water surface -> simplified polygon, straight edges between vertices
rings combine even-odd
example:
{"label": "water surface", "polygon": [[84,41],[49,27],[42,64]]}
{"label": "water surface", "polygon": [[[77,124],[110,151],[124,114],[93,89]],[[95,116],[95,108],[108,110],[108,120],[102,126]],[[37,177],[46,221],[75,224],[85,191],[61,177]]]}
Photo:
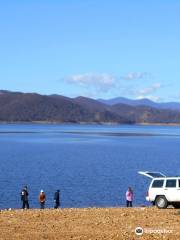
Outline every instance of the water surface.
{"label": "water surface", "polygon": [[98,206],[102,207],[115,206],[124,206],[125,200],[125,192],[128,186],[132,186],[135,193],[134,205],[147,204],[144,199],[148,186],[149,180],[144,177],[137,174],[138,171],[143,170],[160,171],[168,175],[180,175],[179,165],[180,161],[180,127],[157,126],[119,125],[110,126],[100,125],[89,125],[25,124],[0,124],[0,207],[1,208],[17,208],[21,207],[20,196],[20,192],[23,185],[28,185],[30,194],[30,207],[39,207],[38,200],[37,201],[39,192],[42,188],[47,194],[47,207],[53,207],[53,194],[56,189],[61,189],[62,207],[87,207]]}

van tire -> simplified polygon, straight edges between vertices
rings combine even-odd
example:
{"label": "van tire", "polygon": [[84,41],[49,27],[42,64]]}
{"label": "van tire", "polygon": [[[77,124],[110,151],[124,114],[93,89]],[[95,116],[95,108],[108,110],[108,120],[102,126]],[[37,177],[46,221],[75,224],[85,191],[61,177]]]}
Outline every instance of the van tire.
{"label": "van tire", "polygon": [[157,196],[155,201],[155,205],[160,209],[164,209],[167,208],[168,204],[168,202],[166,198],[164,197],[166,196]]}

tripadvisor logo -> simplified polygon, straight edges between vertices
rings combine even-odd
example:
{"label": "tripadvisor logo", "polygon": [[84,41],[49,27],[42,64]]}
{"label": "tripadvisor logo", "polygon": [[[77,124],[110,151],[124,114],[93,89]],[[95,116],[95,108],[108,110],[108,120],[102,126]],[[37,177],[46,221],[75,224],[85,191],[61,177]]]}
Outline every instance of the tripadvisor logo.
{"label": "tripadvisor logo", "polygon": [[148,228],[144,228],[144,229],[141,227],[136,227],[135,230],[135,234],[139,236],[143,235],[144,233],[149,234],[168,234],[173,233],[173,230],[161,229],[153,229],[149,228],[148,230]]}
{"label": "tripadvisor logo", "polygon": [[142,235],[144,231],[143,232],[143,228],[139,227],[136,227],[135,232],[135,234],[140,236],[141,235]]}

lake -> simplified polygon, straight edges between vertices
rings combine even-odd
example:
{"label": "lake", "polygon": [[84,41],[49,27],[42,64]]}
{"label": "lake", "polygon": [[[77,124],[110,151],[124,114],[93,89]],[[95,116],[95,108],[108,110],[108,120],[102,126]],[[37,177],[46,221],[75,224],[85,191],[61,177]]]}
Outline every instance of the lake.
{"label": "lake", "polygon": [[39,192],[42,188],[47,196],[46,207],[53,207],[53,196],[56,189],[61,189],[61,201],[62,207],[112,207],[125,205],[125,192],[128,186],[133,187],[135,195],[134,205],[149,204],[145,201],[145,197],[150,180],[136,173],[141,170],[161,171],[166,175],[180,175],[180,127],[176,126],[159,126],[117,125],[73,125],[69,124],[65,125],[51,124],[0,124],[0,208],[21,208],[20,194],[21,190],[24,185],[28,185],[30,196],[30,207],[36,208],[39,207],[38,198]]}

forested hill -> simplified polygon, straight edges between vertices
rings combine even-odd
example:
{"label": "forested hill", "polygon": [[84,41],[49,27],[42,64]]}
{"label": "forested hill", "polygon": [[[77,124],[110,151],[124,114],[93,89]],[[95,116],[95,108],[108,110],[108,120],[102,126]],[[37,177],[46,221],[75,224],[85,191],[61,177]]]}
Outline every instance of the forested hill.
{"label": "forested hill", "polygon": [[64,96],[56,95],[42,95],[34,93],[27,93],[3,91],[0,91],[0,122],[48,122],[71,123],[125,123],[129,124],[140,123],[171,123],[180,124],[180,113],[178,110],[164,109],[143,105],[134,106],[121,103],[117,104],[111,105],[106,104],[93,99],[82,97],[73,98],[69,98]]}

